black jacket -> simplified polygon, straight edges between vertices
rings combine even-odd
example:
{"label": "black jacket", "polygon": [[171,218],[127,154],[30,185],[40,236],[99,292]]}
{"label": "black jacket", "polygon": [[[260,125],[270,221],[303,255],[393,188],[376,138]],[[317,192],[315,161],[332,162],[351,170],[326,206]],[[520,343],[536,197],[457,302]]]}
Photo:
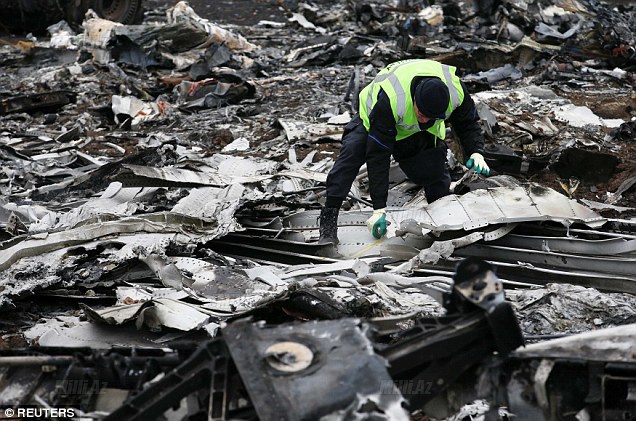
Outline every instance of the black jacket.
{"label": "black jacket", "polygon": [[[385,208],[388,194],[388,175],[390,164],[390,159],[396,145],[396,122],[393,116],[388,96],[381,90],[378,99],[369,116],[370,128],[368,133],[366,158],[370,193],[375,209]],[[476,152],[483,154],[484,139],[474,102],[470,96],[466,87],[462,81],[461,85],[464,91],[464,99],[461,105],[455,109],[446,122],[450,124],[457,135],[466,157]],[[411,95],[413,95],[415,88],[422,78],[418,77],[411,82]]]}

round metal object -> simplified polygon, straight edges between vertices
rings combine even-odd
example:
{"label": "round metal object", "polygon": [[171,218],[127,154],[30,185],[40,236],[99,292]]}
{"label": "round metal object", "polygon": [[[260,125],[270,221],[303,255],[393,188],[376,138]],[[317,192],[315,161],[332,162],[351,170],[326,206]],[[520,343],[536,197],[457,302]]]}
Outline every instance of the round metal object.
{"label": "round metal object", "polygon": [[130,24],[139,23],[143,17],[143,8],[141,0],[93,0],[91,6],[98,14],[100,16],[109,20],[126,24]]}
{"label": "round metal object", "polygon": [[305,369],[311,365],[313,360],[313,352],[306,346],[297,342],[285,341],[276,343],[267,348],[265,352],[265,358],[268,364],[273,368],[281,372],[292,373],[300,371]]}

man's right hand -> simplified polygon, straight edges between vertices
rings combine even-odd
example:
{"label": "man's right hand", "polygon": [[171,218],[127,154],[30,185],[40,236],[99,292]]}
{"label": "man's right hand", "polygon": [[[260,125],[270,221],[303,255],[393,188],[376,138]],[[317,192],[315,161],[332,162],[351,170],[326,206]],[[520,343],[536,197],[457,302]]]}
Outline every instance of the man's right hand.
{"label": "man's right hand", "polygon": [[379,239],[386,234],[387,230],[386,213],[385,208],[374,210],[372,215],[367,221],[367,226],[372,235],[377,239]]}

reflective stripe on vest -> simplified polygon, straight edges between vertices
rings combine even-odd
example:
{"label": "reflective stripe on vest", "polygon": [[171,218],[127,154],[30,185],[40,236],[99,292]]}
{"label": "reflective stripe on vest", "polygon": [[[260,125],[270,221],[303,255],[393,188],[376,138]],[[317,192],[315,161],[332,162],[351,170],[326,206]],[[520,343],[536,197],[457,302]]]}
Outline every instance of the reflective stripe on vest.
{"label": "reflective stripe on vest", "polygon": [[420,126],[414,127],[410,127],[403,124],[403,118],[405,114],[406,98],[407,93],[404,90],[402,85],[395,74],[396,69],[413,62],[410,60],[406,60],[398,64],[388,73],[377,75],[371,85],[371,89],[367,98],[366,104],[367,106],[367,111],[372,110],[373,104],[375,86],[381,82],[388,79],[391,85],[395,91],[397,96],[397,110],[398,120],[397,124],[408,130],[414,130]]}
{"label": "reflective stripe on vest", "polygon": [[[404,87],[396,75],[396,71],[402,67],[419,61],[424,62],[429,60],[424,60],[414,59],[394,63],[388,66],[375,77],[373,81],[368,87],[368,93],[364,103],[366,110],[360,110],[360,114],[367,113],[367,116],[362,116],[367,126],[370,124],[368,120],[368,114],[374,105],[374,100],[377,96],[376,91],[379,87],[381,82],[388,81],[395,94],[396,99],[395,104],[396,109],[394,111],[397,117],[397,126],[406,131],[420,131],[418,123],[411,125],[405,124],[404,119],[407,111],[406,104],[413,101],[409,98],[407,101],[407,95],[410,96],[410,92],[406,92]],[[450,67],[446,65],[434,62],[435,64],[439,64],[444,81],[449,91],[449,105],[445,114],[445,118],[448,118],[452,113],[461,103],[460,94],[454,83]],[[428,130],[434,135],[443,139],[445,136],[445,127],[442,127],[444,121],[439,121],[434,127]],[[420,76],[426,76],[428,72],[422,72]],[[434,75],[432,70],[430,76],[439,77]]]}

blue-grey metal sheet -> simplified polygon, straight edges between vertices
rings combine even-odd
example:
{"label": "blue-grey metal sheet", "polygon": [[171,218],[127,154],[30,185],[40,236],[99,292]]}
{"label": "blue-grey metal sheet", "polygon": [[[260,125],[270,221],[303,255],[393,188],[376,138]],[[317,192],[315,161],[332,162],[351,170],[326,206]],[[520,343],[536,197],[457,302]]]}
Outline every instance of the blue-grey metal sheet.
{"label": "blue-grey metal sheet", "polygon": [[553,190],[539,185],[532,184],[527,186],[509,187],[501,187],[476,190],[461,196],[453,195],[444,197],[430,204],[423,209],[427,215],[423,219],[418,221],[421,226],[436,231],[458,230],[460,229],[471,230],[494,224],[549,220],[556,221],[568,226],[575,222],[584,223],[591,227],[597,227],[602,225],[607,221],[593,211],[577,202]]}

